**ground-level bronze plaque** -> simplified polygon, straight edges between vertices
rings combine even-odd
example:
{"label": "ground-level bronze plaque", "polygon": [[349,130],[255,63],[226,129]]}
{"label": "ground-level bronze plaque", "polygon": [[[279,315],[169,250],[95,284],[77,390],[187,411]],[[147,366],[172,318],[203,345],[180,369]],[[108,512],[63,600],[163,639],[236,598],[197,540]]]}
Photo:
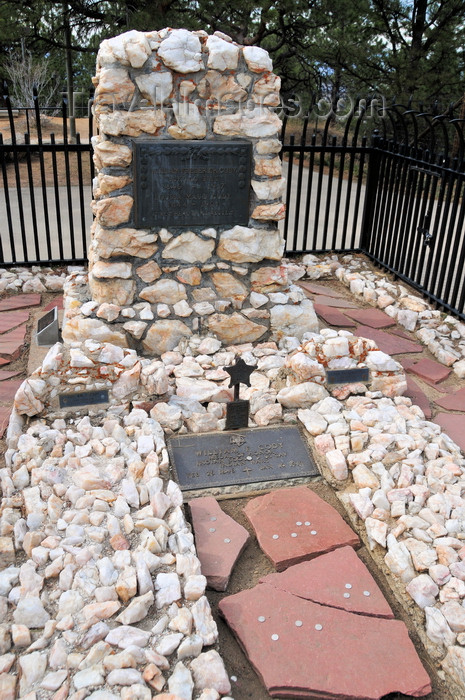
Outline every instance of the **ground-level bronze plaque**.
{"label": "ground-level bronze plaque", "polygon": [[135,226],[142,228],[162,226],[189,227],[193,226],[248,225],[252,148],[251,143],[246,141],[135,141],[134,146],[134,202]]}
{"label": "ground-level bronze plaque", "polygon": [[256,428],[212,433],[183,435],[170,438],[169,447],[177,479],[181,490],[193,490],[228,485],[243,484],[308,476],[317,476],[319,472],[313,460],[298,428],[293,426],[276,426],[271,428]]}

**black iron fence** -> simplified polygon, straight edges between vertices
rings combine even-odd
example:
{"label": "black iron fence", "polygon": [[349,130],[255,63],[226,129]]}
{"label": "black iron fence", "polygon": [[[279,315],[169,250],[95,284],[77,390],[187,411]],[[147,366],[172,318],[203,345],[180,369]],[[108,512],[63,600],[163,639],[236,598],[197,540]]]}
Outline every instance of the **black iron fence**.
{"label": "black iron fence", "polygon": [[41,106],[36,95],[33,108],[13,108],[6,90],[4,96],[4,109],[0,110],[0,161],[1,167],[0,190],[0,267],[18,264],[72,264],[86,261],[87,241],[92,217],[89,204],[92,196],[91,186],[94,173],[90,141],[93,131],[92,114],[80,121],[86,132],[82,139],[78,132],[72,139],[69,133],[66,101],[58,108]]}
{"label": "black iron fence", "polygon": [[[330,114],[325,117],[284,118],[281,137],[283,144],[282,154],[286,184],[287,217],[281,223],[288,255],[310,252],[362,252],[380,266],[409,283],[446,310],[465,319],[465,204],[464,121],[453,114],[436,115],[397,105],[383,106],[361,103],[343,118]],[[33,110],[12,109],[7,93],[4,98],[5,110],[0,110],[0,222],[0,267],[22,264],[68,264],[85,262],[92,215],[90,210],[91,186],[94,174],[90,139],[93,132],[92,114],[78,121],[79,128],[85,127],[85,134],[70,138],[66,102],[51,116],[45,116],[36,97]]]}
{"label": "black iron fence", "polygon": [[452,111],[436,115],[398,105],[368,111],[364,105],[341,120],[331,114],[324,119],[284,120],[282,134],[284,167],[287,177],[287,211],[283,226],[287,255],[306,252],[362,252],[380,266],[411,285],[443,309],[465,319],[465,201],[464,120],[455,117]]}

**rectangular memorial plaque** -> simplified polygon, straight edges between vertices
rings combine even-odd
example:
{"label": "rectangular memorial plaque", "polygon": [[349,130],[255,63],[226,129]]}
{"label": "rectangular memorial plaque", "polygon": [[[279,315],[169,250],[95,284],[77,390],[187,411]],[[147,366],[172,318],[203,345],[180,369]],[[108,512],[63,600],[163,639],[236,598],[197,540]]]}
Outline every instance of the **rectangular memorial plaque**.
{"label": "rectangular memorial plaque", "polygon": [[103,403],[108,403],[109,399],[108,392],[107,390],[98,390],[93,391],[86,391],[69,394],[59,394],[59,402],[60,408],[65,408],[79,406],[91,405]]}
{"label": "rectangular memorial plaque", "polygon": [[248,225],[252,146],[249,141],[138,141],[134,143],[134,207],[136,227],[173,226],[179,227],[233,225]]}
{"label": "rectangular memorial plaque", "polygon": [[193,490],[212,487],[268,481],[318,475],[319,473],[297,427],[285,426],[275,428],[261,428],[245,429],[233,432],[222,432],[203,434],[192,434],[173,437],[169,443],[169,449],[172,456],[175,471],[181,490]]}
{"label": "rectangular memorial plaque", "polygon": [[369,382],[369,369],[365,367],[366,368],[355,368],[336,370],[327,370],[327,380],[329,384],[346,384],[359,382],[364,383]]}

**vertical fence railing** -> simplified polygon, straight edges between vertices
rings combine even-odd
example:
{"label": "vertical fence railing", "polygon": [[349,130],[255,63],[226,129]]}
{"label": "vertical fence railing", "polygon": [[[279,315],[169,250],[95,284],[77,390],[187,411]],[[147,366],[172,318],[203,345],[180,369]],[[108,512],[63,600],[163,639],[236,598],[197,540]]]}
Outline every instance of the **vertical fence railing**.
{"label": "vertical fence railing", "polygon": [[0,157],[1,167],[0,194],[0,218],[5,223],[0,239],[0,266],[43,264],[68,264],[85,262],[88,239],[92,217],[90,206],[92,195],[93,162],[90,142],[93,126],[91,110],[81,123],[89,131],[83,139],[79,133],[73,141],[68,136],[66,100],[59,109],[40,106],[38,97],[34,93],[33,106],[24,110],[13,107],[5,86],[3,102],[5,107],[0,114]]}
{"label": "vertical fence railing", "polygon": [[383,135],[375,138],[370,156],[370,167],[368,173],[367,198],[360,249],[375,263],[412,286],[440,308],[465,320],[465,286],[464,282],[465,246],[465,172],[463,122],[448,115],[434,116],[395,107],[389,115],[395,128],[385,128]]}
{"label": "vertical fence railing", "polygon": [[366,136],[359,134],[364,115],[363,109],[357,115],[351,114],[342,126],[331,116],[326,119],[320,128],[318,121],[310,126],[308,115],[300,122],[284,117],[281,138],[283,143],[282,152],[284,174],[287,180],[286,193],[286,216],[282,225],[288,255],[310,252],[343,251],[359,249],[365,198],[368,158],[370,148]]}

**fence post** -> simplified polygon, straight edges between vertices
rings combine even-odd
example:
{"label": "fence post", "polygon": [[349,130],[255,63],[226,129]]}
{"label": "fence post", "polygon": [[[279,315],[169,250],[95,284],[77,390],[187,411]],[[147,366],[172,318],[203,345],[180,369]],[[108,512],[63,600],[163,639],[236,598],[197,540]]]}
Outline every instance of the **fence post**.
{"label": "fence post", "polygon": [[373,218],[376,202],[376,198],[379,182],[379,169],[381,161],[382,153],[379,146],[381,139],[378,130],[374,130],[372,136],[370,149],[363,211],[360,241],[360,247],[363,252],[366,252],[370,242]]}

